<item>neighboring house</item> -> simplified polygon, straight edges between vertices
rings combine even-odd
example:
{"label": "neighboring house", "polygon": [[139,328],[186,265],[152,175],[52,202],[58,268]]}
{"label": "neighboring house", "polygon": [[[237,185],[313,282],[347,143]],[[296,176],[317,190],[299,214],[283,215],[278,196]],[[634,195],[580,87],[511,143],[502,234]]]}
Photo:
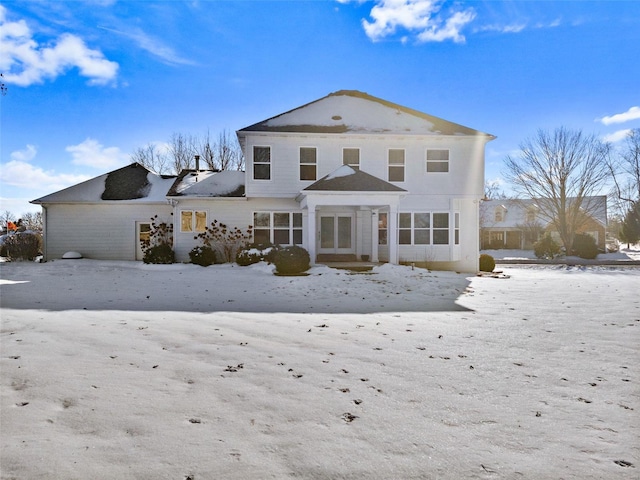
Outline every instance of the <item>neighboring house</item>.
{"label": "neighboring house", "polygon": [[[179,261],[188,261],[188,252],[200,243],[193,237],[214,220],[243,229],[252,225],[255,242],[301,245],[309,251],[312,262],[365,259],[395,263],[429,263],[432,267],[470,272],[478,270],[479,203],[483,195],[485,144],[496,137],[355,91],[339,91],[303,106],[239,130],[237,135],[246,160],[246,172],[188,170],[170,178],[159,176],[135,164],[32,202],[42,205],[45,213],[46,257],[55,259],[68,250],[77,250],[87,257],[133,259],[143,229],[149,228],[148,218],[155,215],[174,222],[174,248]],[[97,192],[111,177],[120,178],[136,171],[137,183],[115,199]]]}
{"label": "neighboring house", "polygon": [[[534,199],[497,199],[482,201],[480,208],[480,226],[481,249],[533,249],[533,244],[547,231],[559,241],[559,237],[555,231],[550,218],[542,213],[539,206],[541,202]],[[584,219],[577,233],[588,233],[594,238],[599,248],[604,251],[607,220],[606,196],[593,196],[585,198]]]}

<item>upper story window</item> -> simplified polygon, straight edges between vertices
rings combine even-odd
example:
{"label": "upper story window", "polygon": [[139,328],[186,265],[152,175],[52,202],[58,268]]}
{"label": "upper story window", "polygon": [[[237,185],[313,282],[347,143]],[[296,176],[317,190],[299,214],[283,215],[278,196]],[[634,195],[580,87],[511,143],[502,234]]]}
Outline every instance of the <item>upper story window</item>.
{"label": "upper story window", "polygon": [[535,207],[531,207],[527,209],[526,216],[526,223],[532,223],[536,222],[537,212],[537,211]]}
{"label": "upper story window", "polygon": [[405,176],[405,149],[390,149],[388,152],[388,180],[391,182],[404,182]]}
{"label": "upper story window", "polygon": [[360,148],[343,148],[343,165],[347,165],[351,167],[356,170],[359,170],[360,166]]}
{"label": "upper story window", "polygon": [[436,172],[449,172],[449,150],[443,149],[427,149],[427,172],[431,173]]}
{"label": "upper story window", "polygon": [[308,180],[315,181],[317,178],[317,149],[314,147],[300,147],[300,180]]}
{"label": "upper story window", "polygon": [[258,180],[271,180],[271,148],[267,146],[253,146],[253,179]]}
{"label": "upper story window", "polygon": [[207,215],[205,211],[182,210],[180,213],[180,232],[203,232],[206,230],[207,220]]}
{"label": "upper story window", "polygon": [[503,206],[497,206],[495,210],[495,222],[500,222],[504,221],[505,215],[505,210]]}

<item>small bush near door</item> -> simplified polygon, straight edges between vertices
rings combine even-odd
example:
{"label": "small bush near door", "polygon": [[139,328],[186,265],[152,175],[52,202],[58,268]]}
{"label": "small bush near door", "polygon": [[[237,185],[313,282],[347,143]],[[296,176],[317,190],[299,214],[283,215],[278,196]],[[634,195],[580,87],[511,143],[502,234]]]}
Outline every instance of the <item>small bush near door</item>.
{"label": "small bush near door", "polygon": [[274,260],[277,272],[281,274],[294,274],[306,272],[310,267],[310,257],[307,250],[298,246],[288,246],[280,249],[276,252]]}
{"label": "small bush near door", "polygon": [[486,254],[481,254],[483,255],[480,255],[479,263],[479,267],[480,271],[485,272],[492,272],[495,268],[495,262],[494,258],[490,255]]}

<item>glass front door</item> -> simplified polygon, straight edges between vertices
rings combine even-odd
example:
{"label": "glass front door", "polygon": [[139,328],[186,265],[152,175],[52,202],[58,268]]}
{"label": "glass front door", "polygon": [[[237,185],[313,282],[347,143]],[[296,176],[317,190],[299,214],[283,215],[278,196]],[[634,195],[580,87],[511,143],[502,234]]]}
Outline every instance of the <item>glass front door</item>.
{"label": "glass front door", "polygon": [[352,214],[322,214],[320,217],[320,238],[319,253],[327,254],[334,253],[336,254],[351,253],[355,252],[353,234],[354,218]]}

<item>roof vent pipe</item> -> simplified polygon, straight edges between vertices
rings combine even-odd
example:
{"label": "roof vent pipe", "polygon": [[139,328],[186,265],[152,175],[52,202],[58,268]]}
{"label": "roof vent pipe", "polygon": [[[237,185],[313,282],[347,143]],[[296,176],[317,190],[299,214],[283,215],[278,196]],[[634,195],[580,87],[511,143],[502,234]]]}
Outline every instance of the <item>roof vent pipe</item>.
{"label": "roof vent pipe", "polygon": [[200,157],[199,155],[196,155],[194,156],[195,160],[195,168],[196,172],[199,172],[200,168],[198,167],[200,167],[199,163]]}

